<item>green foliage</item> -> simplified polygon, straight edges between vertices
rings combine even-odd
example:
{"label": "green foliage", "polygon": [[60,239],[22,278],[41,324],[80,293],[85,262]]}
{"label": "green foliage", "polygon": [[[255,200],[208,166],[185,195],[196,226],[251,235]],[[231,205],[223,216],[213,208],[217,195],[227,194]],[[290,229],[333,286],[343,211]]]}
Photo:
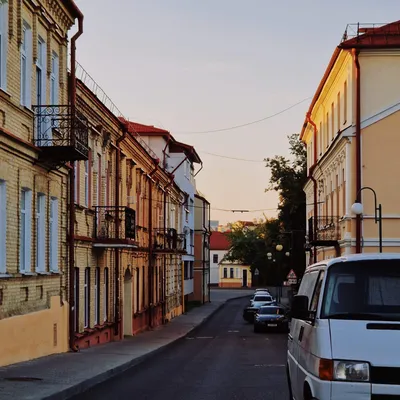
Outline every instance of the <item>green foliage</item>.
{"label": "green foliage", "polygon": [[[267,191],[273,190],[279,192],[278,218],[259,222],[254,229],[239,224],[232,226],[232,230],[227,234],[231,247],[225,259],[231,262],[239,262],[250,266],[253,273],[257,268],[260,274],[258,284],[281,285],[289,269],[293,268],[298,276],[302,276],[305,266],[305,255],[304,248],[306,216],[306,210],[305,195],[303,189],[307,179],[306,149],[299,139],[299,134],[288,135],[291,159],[281,156],[266,159],[266,165],[271,171],[271,177]],[[283,245],[283,250],[279,252],[275,250],[277,244]],[[267,256],[268,252],[272,254],[271,260]],[[285,256],[286,252],[290,252],[290,257]]]}

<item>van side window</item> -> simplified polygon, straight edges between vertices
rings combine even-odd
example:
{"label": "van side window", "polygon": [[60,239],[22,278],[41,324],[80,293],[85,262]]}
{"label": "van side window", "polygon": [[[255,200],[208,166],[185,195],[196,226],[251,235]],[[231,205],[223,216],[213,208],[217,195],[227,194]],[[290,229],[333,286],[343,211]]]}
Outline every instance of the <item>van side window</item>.
{"label": "van side window", "polygon": [[317,310],[318,303],[322,286],[323,278],[324,280],[325,271],[321,271],[318,277],[318,279],[315,288],[314,293],[312,298],[310,307],[310,311],[316,312]]}
{"label": "van side window", "polygon": [[302,281],[299,288],[298,295],[304,295],[308,296],[309,300],[309,307],[314,290],[315,286],[319,273],[319,271],[314,271],[305,274],[302,279]]}

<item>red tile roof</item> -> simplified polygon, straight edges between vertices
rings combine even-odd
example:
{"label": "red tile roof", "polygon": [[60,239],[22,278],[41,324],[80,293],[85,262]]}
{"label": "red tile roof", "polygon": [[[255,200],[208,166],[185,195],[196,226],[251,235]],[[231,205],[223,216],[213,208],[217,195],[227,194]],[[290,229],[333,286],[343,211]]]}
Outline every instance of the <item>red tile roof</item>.
{"label": "red tile roof", "polygon": [[223,232],[213,231],[210,238],[210,250],[228,250],[231,246],[231,244],[227,237],[226,232]]}
{"label": "red tile roof", "polygon": [[155,127],[151,125],[146,125],[134,122],[128,121],[125,120],[121,118],[121,120],[127,124],[129,130],[129,128],[130,128],[134,130],[134,132],[136,132],[140,134],[158,134],[169,136],[170,134],[168,131],[160,128]]}

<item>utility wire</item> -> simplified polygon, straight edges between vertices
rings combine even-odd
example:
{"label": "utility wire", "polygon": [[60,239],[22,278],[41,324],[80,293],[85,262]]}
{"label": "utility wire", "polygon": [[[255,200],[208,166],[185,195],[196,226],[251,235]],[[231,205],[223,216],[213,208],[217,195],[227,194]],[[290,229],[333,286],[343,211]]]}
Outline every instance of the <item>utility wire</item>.
{"label": "utility wire", "polygon": [[252,162],[259,163],[263,163],[266,161],[262,160],[248,159],[234,157],[222,155],[217,154],[208,152],[201,150],[197,150],[200,152],[204,154],[210,155],[216,157],[233,160],[240,161]]}
{"label": "utility wire", "polygon": [[257,120],[242,124],[229,127],[225,128],[211,130],[201,131],[174,131],[174,133],[183,134],[200,134],[213,133],[231,130],[240,128],[248,126],[259,123],[272,118],[281,114],[295,107],[312,98],[312,96],[304,99],[284,109],[266,117]]}

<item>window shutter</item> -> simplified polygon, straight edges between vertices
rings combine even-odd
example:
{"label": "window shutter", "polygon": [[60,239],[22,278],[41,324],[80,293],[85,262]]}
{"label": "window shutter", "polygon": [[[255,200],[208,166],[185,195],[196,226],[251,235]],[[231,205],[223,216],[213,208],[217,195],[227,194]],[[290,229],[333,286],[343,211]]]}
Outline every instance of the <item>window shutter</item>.
{"label": "window shutter", "polygon": [[7,225],[6,202],[6,185],[4,181],[0,181],[0,219],[1,217],[0,224],[0,273],[6,273],[6,239]]}
{"label": "window shutter", "polygon": [[26,218],[26,233],[25,254],[25,258],[26,262],[24,271],[31,272],[31,257],[32,235],[32,190],[27,190],[25,194],[26,196],[25,198],[26,202],[25,206]]}
{"label": "window shutter", "polygon": [[58,265],[58,235],[59,231],[58,222],[58,200],[54,198],[53,198],[51,202],[52,211],[51,232],[51,245],[52,249],[51,256],[51,270],[55,272],[59,270]]}

